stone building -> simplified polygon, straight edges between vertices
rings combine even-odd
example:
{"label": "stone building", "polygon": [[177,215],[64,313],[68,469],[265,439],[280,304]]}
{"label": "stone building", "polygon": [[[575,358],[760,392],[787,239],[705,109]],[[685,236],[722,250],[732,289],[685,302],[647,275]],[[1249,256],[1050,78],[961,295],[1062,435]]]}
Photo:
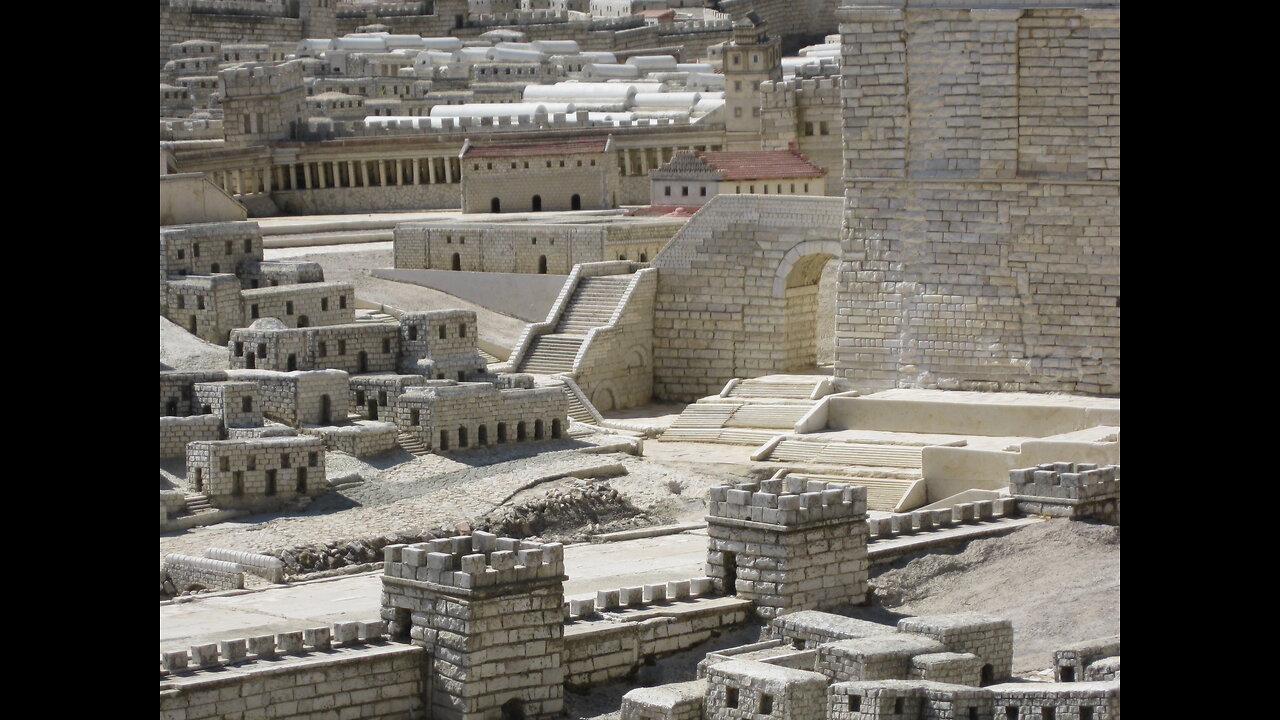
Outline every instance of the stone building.
{"label": "stone building", "polygon": [[423,269],[567,275],[578,264],[617,260],[649,262],[684,224],[682,219],[608,217],[560,219],[554,222],[487,223],[471,222],[430,222],[397,224],[394,233],[395,267],[401,269]]}
{"label": "stone building", "polygon": [[763,82],[781,80],[781,49],[779,39],[768,35],[766,22],[754,11],[733,23],[733,39],[721,47],[722,69],[725,79],[725,130],[727,151],[760,149],[761,133],[761,110],[757,88]]}
{"label": "stone building", "polygon": [[650,173],[652,187],[651,204],[657,206],[703,206],[712,196],[727,194],[825,195],[824,175],[829,171],[816,165],[800,152],[794,142],[785,150],[721,151],[683,151],[676,153],[668,163]]}
{"label": "stone building", "polygon": [[240,67],[219,72],[219,91],[223,112],[227,146],[235,147],[260,144],[276,140],[289,140],[294,138],[299,124],[304,117],[305,92],[301,64],[295,61],[273,66]]}
{"label": "stone building", "polygon": [[217,508],[264,510],[277,508],[301,497],[313,497],[327,490],[324,459],[325,447],[320,437],[272,437],[193,442],[187,445],[186,468],[194,491],[205,494]]}
{"label": "stone building", "polygon": [[462,212],[486,212],[495,213],[519,211],[603,209],[617,207],[617,168],[612,149],[612,137],[579,140],[479,145],[467,141],[459,155],[462,172]]}
{"label": "stone building", "polygon": [[714,487],[709,490],[707,574],[724,593],[751,599],[759,616],[767,619],[793,611],[825,609],[864,602],[867,590],[868,567],[865,487],[805,480],[793,476],[731,487]]}
{"label": "stone building", "polygon": [[559,717],[563,707],[564,564],[562,546],[495,537],[478,531],[469,536],[440,539],[416,545],[387,545],[383,579],[382,616],[394,636],[404,637],[429,651],[430,716],[444,720],[485,720],[499,717],[535,720]]}
{"label": "stone building", "polygon": [[396,421],[401,430],[415,436],[426,449],[440,452],[516,442],[555,440],[563,438],[569,427],[568,400],[559,387],[533,387],[531,375],[524,386],[500,389],[490,382],[459,382],[451,380],[436,380],[417,387],[407,387],[396,399]]}

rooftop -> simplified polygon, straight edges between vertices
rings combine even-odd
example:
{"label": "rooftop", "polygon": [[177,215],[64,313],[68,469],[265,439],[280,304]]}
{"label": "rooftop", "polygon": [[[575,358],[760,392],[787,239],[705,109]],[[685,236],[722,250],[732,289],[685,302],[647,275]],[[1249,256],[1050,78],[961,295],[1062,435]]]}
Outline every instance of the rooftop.
{"label": "rooftop", "polygon": [[463,152],[463,157],[472,158],[497,158],[604,153],[609,143],[609,138],[592,138],[580,140],[549,142],[533,142],[502,144],[469,145]]}

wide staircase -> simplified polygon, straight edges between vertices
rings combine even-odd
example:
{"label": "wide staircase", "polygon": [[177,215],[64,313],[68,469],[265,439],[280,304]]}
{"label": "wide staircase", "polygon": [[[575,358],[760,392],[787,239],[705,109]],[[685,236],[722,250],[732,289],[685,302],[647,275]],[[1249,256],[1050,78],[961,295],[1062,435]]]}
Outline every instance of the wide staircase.
{"label": "wide staircase", "polygon": [[811,409],[809,405],[779,405],[736,403],[695,403],[689,405],[663,434],[661,440],[665,442],[706,442],[732,444],[761,445],[780,433],[790,432],[796,422]]}
{"label": "wide staircase", "polygon": [[573,362],[589,330],[608,324],[634,277],[634,274],[581,278],[578,283],[553,332],[533,339],[517,371],[544,374],[564,373],[573,371]]}
{"label": "wide staircase", "polygon": [[804,475],[816,479],[851,483],[868,487],[868,509],[892,512],[905,510],[910,490],[922,479],[923,445],[785,439],[779,442],[763,460],[799,465],[831,466],[840,468],[846,475]]}
{"label": "wide staircase", "polygon": [[735,398],[770,398],[804,400],[810,400],[814,387],[813,383],[799,383],[781,382],[756,379],[748,379],[740,382],[730,389],[726,397]]}

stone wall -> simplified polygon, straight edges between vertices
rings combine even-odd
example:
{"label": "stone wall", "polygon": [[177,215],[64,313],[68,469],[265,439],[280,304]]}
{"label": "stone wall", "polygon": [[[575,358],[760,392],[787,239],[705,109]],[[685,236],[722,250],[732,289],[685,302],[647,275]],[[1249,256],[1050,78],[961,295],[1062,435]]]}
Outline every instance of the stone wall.
{"label": "stone wall", "polygon": [[186,464],[189,480],[195,491],[205,493],[214,507],[238,509],[263,509],[280,506],[299,497],[315,497],[328,489],[324,459],[325,445],[318,437],[266,437],[249,439],[192,442],[186,448]]}
{"label": "stone wall", "polygon": [[[804,362],[799,349],[810,346],[793,331],[788,343],[788,327],[806,320],[789,313],[787,296],[806,284],[817,284],[826,260],[842,257],[840,241],[841,202],[834,198],[745,195],[718,195],[699,211],[651,263],[659,272],[654,314],[654,396],[663,400],[688,402],[717,393],[732,377],[754,377],[796,369]],[[799,312],[805,305],[796,301],[789,309]]]}
{"label": "stone wall", "polygon": [[369,457],[388,451],[396,447],[398,429],[396,425],[390,422],[359,421],[353,424],[302,428],[302,433],[320,438],[327,449],[344,452],[356,457]]}
{"label": "stone wall", "polygon": [[276,318],[289,327],[299,327],[342,324],[354,322],[354,290],[350,284],[320,282],[245,290],[241,292],[242,314],[242,323],[236,327],[249,327],[257,318]]}
{"label": "stone wall", "polygon": [[337,370],[322,370],[287,372],[283,373],[259,370],[228,370],[228,378],[234,380],[249,380],[257,383],[264,415],[269,419],[294,427],[302,425],[327,425],[344,421],[349,391],[347,373]]}
{"label": "stone wall", "polygon": [[867,555],[866,488],[787,477],[731,487],[714,487],[709,490],[707,572],[722,592],[752,600],[759,617],[770,618],[801,610],[817,610],[864,602],[867,590],[868,566]]}
{"label": "stone wall", "polygon": [[424,709],[423,666],[427,656],[421,647],[377,642],[373,645],[310,653],[294,657],[290,653],[272,661],[240,664],[214,672],[170,676],[161,686],[160,701],[161,717],[223,718],[231,714],[252,712],[270,720],[282,719],[315,720],[331,717],[355,717],[372,720],[395,720],[420,716]]}
{"label": "stone wall", "polygon": [[861,1],[840,10],[843,55],[846,222],[836,338],[836,373],[867,391],[902,386],[981,390],[1119,394],[1119,7],[1022,9],[1019,3],[982,3],[985,9],[868,7]]}
{"label": "stone wall", "polygon": [[185,416],[199,413],[200,406],[194,403],[193,387],[196,383],[217,382],[224,381],[227,377],[225,371],[219,370],[193,371],[163,370],[159,374],[160,400],[160,416]]}
{"label": "stone wall", "polygon": [[464,213],[493,213],[492,200],[499,200],[499,212],[528,212],[534,210],[535,195],[541,210],[604,209],[617,207],[617,171],[614,152],[570,154],[553,156],[531,155],[527,159],[506,157],[481,158],[463,156],[462,161],[462,209]]}
{"label": "stone wall", "polygon": [[193,8],[181,8],[162,3],[159,8],[160,12],[159,23],[160,27],[159,54],[161,69],[169,58],[169,49],[171,45],[196,38],[224,42],[269,42],[298,41],[304,37],[302,20],[297,18],[249,15],[230,15],[193,12]]}
{"label": "stone wall", "polygon": [[174,587],[183,592],[195,585],[210,590],[222,590],[239,589],[244,587],[244,573],[241,567],[236,563],[172,553],[165,556],[162,568],[162,574],[167,574]]}
{"label": "stone wall", "polygon": [[1120,524],[1120,467],[1116,465],[1098,466],[1091,463],[1045,463],[1035,467],[1010,471],[1009,491],[1021,512],[1076,519],[1093,518],[1107,523]]}
{"label": "stone wall", "polygon": [[271,198],[283,213],[301,215],[400,210],[453,209],[461,206],[461,185],[457,183],[443,183],[431,184],[423,183],[411,185],[395,185],[367,187],[335,187],[272,191]]}
{"label": "stone wall", "polygon": [[[575,366],[580,367],[575,381],[597,409],[603,411],[632,407],[648,403],[652,397],[653,383],[653,321],[654,297],[658,283],[658,272],[652,269],[644,269],[637,272],[609,324],[589,331]],[[588,277],[589,268],[584,266],[583,277]]]}
{"label": "stone wall", "polygon": [[217,440],[221,438],[223,430],[221,418],[215,415],[195,415],[191,416],[161,416],[160,421],[160,459],[185,457],[187,444],[191,442],[205,440]]}
{"label": "stone wall", "polygon": [[567,398],[559,387],[500,390],[488,382],[442,384],[438,382],[405,391],[396,401],[397,424],[403,431],[413,433],[429,449],[440,452],[505,443],[561,439],[569,426]]}

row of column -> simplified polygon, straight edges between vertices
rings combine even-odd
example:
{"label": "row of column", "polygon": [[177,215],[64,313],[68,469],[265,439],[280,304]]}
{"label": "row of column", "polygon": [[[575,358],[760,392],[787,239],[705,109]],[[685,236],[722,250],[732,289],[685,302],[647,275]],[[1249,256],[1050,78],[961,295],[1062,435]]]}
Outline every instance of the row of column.
{"label": "row of column", "polygon": [[346,187],[373,187],[430,184],[452,184],[460,182],[460,163],[456,157],[436,157],[430,158],[320,161],[283,165],[214,171],[210,173],[211,179],[230,194],[242,195],[258,193],[268,193],[274,190],[292,190]]}

